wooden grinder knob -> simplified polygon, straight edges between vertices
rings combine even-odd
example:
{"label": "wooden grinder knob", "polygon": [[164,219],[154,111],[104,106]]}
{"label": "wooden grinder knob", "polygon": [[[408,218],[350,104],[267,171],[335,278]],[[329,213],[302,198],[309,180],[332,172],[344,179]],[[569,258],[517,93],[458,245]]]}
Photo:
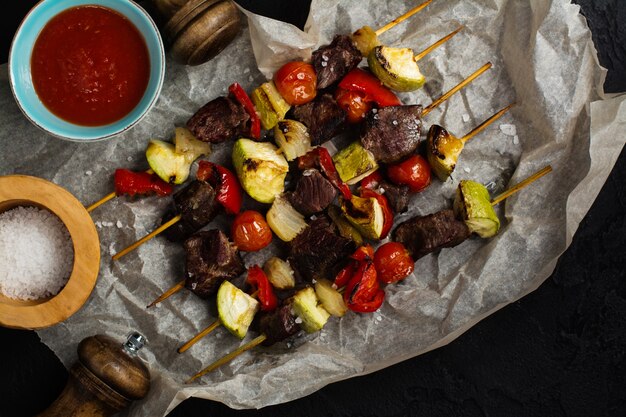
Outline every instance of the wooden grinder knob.
{"label": "wooden grinder knob", "polygon": [[141,399],[148,393],[150,386],[150,375],[146,366],[136,354],[145,342],[145,337],[135,332],[130,334],[126,342],[122,344],[107,335],[98,335],[87,337],[80,342],[78,348],[78,362],[71,368],[68,382],[64,390],[59,397],[49,408],[38,416],[43,417],[108,417],[128,407],[133,401]]}
{"label": "wooden grinder knob", "polygon": [[232,0],[153,0],[157,9],[166,20],[163,30],[166,43],[170,50],[173,58],[180,63],[193,66],[205,63],[223,50],[235,37],[241,28],[241,13]]}

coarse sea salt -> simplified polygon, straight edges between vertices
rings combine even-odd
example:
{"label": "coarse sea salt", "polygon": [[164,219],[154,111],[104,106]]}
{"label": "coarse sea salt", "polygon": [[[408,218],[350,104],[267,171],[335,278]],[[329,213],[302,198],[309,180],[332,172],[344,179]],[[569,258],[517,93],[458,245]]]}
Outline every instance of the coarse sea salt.
{"label": "coarse sea salt", "polygon": [[72,270],[74,256],[72,243],[68,230],[58,217],[46,210],[35,207],[25,207],[19,206],[0,214],[0,292],[6,296],[14,299],[33,300],[57,294],[67,282]]}

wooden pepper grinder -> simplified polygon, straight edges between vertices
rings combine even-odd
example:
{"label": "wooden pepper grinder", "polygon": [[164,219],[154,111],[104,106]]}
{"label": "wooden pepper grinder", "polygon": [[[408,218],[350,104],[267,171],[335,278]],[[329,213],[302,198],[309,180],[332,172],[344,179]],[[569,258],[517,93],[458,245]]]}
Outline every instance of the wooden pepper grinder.
{"label": "wooden pepper grinder", "polygon": [[80,342],[78,348],[78,362],[71,368],[68,382],[62,393],[48,409],[41,413],[38,417],[108,417],[128,407],[133,401],[141,399],[148,393],[150,385],[150,376],[147,367],[136,354],[146,342],[145,337],[134,331],[128,337],[125,343],[120,343],[107,335],[98,335],[87,337]]}
{"label": "wooden pepper grinder", "polygon": [[171,51],[172,56],[177,62],[188,65],[195,66],[206,62],[223,50],[235,37],[241,29],[241,12],[232,0],[153,0],[154,5],[165,20],[162,30],[164,34],[164,40]]}

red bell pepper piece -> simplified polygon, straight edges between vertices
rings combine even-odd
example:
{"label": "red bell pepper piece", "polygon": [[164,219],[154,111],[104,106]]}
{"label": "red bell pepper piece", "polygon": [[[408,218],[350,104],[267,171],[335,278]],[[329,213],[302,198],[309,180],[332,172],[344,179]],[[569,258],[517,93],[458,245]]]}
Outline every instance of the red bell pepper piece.
{"label": "red bell pepper piece", "polygon": [[365,244],[367,245],[360,246],[350,257],[355,260],[360,261],[368,260],[372,260],[374,259],[374,255],[375,253],[373,247],[369,244]]}
{"label": "red bell pepper piece", "polygon": [[381,107],[402,105],[402,103],[392,91],[383,85],[381,81],[373,74],[361,68],[356,68],[352,70],[339,82],[338,87],[345,90],[354,91],[358,91],[366,94],[366,100],[370,100],[375,102]]}
{"label": "red bell pepper piece", "polygon": [[371,197],[376,198],[381,207],[383,211],[384,219],[383,227],[380,239],[384,239],[390,231],[393,224],[394,215],[392,210],[387,199],[384,195],[370,189],[365,188],[360,190],[361,197],[365,198],[369,198]]}
{"label": "red bell pepper piece", "polygon": [[358,263],[354,261],[350,261],[347,265],[340,270],[335,279],[334,283],[337,288],[342,288],[346,286],[352,277]]}
{"label": "red bell pepper piece", "polygon": [[165,196],[173,193],[173,186],[159,178],[155,173],[141,172],[136,172],[126,169],[116,169],[114,174],[115,192],[117,196],[124,195],[145,195],[156,194],[160,196]]}
{"label": "red bell pepper piece", "polygon": [[263,311],[273,311],[278,305],[278,300],[275,294],[272,286],[268,278],[262,269],[258,265],[254,265],[248,268],[247,281],[250,285],[254,287],[257,292],[257,296]]}
{"label": "red bell pepper piece", "polygon": [[239,213],[242,205],[243,193],[236,175],[231,171],[225,167],[206,160],[201,160],[198,165],[198,169],[196,175],[197,179],[209,182],[216,190],[217,194],[216,198],[224,208],[227,213],[231,214],[235,214]]}
{"label": "red bell pepper piece", "polygon": [[349,187],[349,186],[342,181],[334,165],[334,163],[330,154],[326,148],[322,146],[318,146],[298,158],[298,168],[302,170],[315,167],[319,167],[325,175],[328,180],[340,191],[344,198],[349,199],[353,196]]}
{"label": "red bell pepper piece", "polygon": [[261,125],[260,118],[253,103],[245,91],[240,84],[235,82],[229,86],[229,91],[235,98],[244,108],[250,117],[251,123],[250,132],[250,136],[255,139],[260,139]]}
{"label": "red bell pepper piece", "polygon": [[381,289],[374,264],[371,259],[358,261],[358,265],[355,271],[347,285],[344,294],[344,300],[348,308],[357,312],[371,312],[376,310],[381,306],[384,299],[384,291]]}

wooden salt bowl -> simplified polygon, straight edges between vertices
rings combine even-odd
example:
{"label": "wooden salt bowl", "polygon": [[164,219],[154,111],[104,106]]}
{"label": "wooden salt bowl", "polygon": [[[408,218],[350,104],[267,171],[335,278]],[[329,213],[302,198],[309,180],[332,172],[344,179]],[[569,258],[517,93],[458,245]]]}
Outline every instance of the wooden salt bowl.
{"label": "wooden salt bowl", "polygon": [[45,209],[56,215],[65,225],[70,235],[73,245],[74,257],[73,268],[68,281],[58,294],[50,297],[34,300],[15,300],[0,294],[0,325],[7,327],[25,329],[39,329],[54,325],[67,319],[81,308],[90,295],[97,281],[100,263],[100,246],[99,237],[92,219],[80,201],[64,188],[41,178],[22,175],[0,176],[0,213],[19,206],[34,206]]}

